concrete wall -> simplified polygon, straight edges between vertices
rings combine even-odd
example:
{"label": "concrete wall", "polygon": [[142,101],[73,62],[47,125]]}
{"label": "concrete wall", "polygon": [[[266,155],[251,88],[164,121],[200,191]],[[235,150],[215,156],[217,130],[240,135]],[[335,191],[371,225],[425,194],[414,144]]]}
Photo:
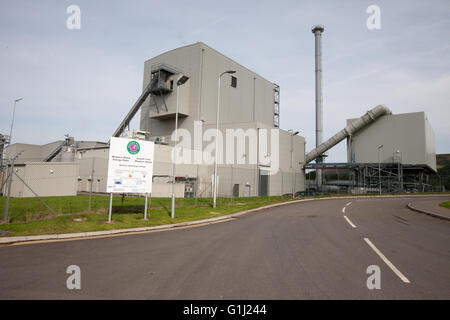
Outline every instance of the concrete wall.
{"label": "concrete wall", "polygon": [[[432,170],[436,171],[436,162],[434,133],[428,120],[424,112],[389,115],[384,116],[356,134],[352,137],[351,150],[352,155],[347,161],[353,160],[358,163],[378,163],[378,146],[383,145],[383,147],[380,151],[380,162],[397,162],[399,157],[396,153],[397,149],[400,151],[403,164],[417,165],[428,165]],[[355,120],[349,119],[347,123]]]}
{"label": "concrete wall", "polygon": [[[167,182],[160,183],[156,182],[153,182],[152,187],[152,192],[151,196],[154,197],[169,197],[172,193],[172,184]],[[175,188],[175,192],[176,198],[184,198],[185,194],[185,184],[183,183],[176,183]]]}
{"label": "concrete wall", "polygon": [[106,192],[107,174],[108,166],[109,148],[99,148],[97,149],[79,149],[76,153],[75,158],[75,162],[79,164],[79,175],[77,181],[78,187],[78,191],[85,192],[90,191],[91,183],[91,176],[93,177],[92,186],[92,192]]}
{"label": "concrete wall", "polygon": [[[40,196],[68,196],[77,194],[77,179],[79,166],[75,163],[55,163],[51,162],[47,163],[41,162],[27,162],[14,168],[15,172]],[[12,180],[11,189],[11,196],[16,197],[32,197],[35,195],[14,175]]]}

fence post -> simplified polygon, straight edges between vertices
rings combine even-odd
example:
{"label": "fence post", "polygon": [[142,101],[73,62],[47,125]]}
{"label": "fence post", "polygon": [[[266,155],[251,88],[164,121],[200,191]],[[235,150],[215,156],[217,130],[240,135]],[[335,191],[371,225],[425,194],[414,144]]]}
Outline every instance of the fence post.
{"label": "fence post", "polygon": [[231,190],[230,197],[230,203],[234,202],[233,201],[233,165],[230,165],[231,171],[230,186],[230,192]]}
{"label": "fence post", "polygon": [[14,167],[14,163],[15,159],[14,157],[11,163],[11,166],[9,178],[7,189],[7,197],[5,211],[4,218],[4,222],[6,223],[8,218],[8,214],[10,198],[11,188],[12,178]]}
{"label": "fence post", "polygon": [[198,185],[199,175],[199,164],[197,164],[196,172],[195,189],[195,206],[197,206],[198,202],[198,191],[199,183]]}
{"label": "fence post", "polygon": [[92,151],[92,160],[91,177],[90,189],[89,200],[89,206],[88,211],[91,212],[91,206],[92,196],[93,182],[94,178],[94,174],[95,158],[93,148]]}

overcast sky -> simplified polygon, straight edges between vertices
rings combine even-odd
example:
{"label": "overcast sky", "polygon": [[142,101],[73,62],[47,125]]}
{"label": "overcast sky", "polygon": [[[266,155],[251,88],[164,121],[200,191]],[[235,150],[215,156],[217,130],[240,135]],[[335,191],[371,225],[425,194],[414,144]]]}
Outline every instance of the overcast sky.
{"label": "overcast sky", "polygon": [[[319,23],[325,26],[323,37],[324,138],[328,138],[344,127],[346,118],[358,117],[378,104],[385,104],[395,113],[425,111],[435,132],[437,153],[450,153],[450,1],[361,1],[233,1],[136,1],[74,1],[41,1],[0,0],[0,133],[9,134],[14,98],[25,98],[17,105],[13,142],[43,144],[63,138],[67,132],[77,139],[107,141],[124,116],[141,93],[144,61],[163,52],[191,43],[202,41],[281,87],[281,128],[298,130],[307,140],[307,151],[314,148],[315,115],[314,110],[314,38],[310,27]],[[70,30],[66,27],[67,7],[74,4],[81,8],[81,30]],[[366,11],[369,5],[377,5],[381,10],[381,30],[369,30],[365,22],[370,15]],[[345,142],[329,151],[328,161],[346,161]],[[138,128],[139,112],[131,127]]]}

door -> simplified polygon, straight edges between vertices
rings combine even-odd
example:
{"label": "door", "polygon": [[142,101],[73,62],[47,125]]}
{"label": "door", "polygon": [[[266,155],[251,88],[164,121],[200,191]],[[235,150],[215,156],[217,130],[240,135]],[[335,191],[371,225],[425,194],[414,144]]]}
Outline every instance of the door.
{"label": "door", "polygon": [[269,194],[269,180],[270,174],[269,176],[270,171],[268,169],[264,169],[260,168],[259,171],[259,175],[258,194],[260,196],[268,196]]}
{"label": "door", "polygon": [[239,184],[234,184],[233,189],[233,197],[239,197]]}

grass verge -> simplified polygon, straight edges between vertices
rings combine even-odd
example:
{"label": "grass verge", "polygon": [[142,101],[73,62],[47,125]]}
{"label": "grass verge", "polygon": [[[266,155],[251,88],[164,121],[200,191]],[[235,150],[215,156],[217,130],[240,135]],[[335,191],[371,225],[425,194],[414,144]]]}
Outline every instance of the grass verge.
{"label": "grass verge", "polygon": [[[90,213],[88,209],[89,205],[89,196],[78,196],[56,197],[44,197],[43,199],[56,213],[52,213],[36,198],[11,198],[8,223],[0,223],[0,236],[21,236],[51,234],[73,233],[154,226],[206,219],[252,209],[276,203],[291,201],[290,197],[281,196],[236,198],[232,201],[228,198],[218,198],[216,209],[211,208],[212,198],[182,198],[176,199],[176,211],[175,218],[171,220],[170,213],[171,207],[170,198],[151,198],[151,209],[147,220],[143,220],[144,202],[144,197],[127,197],[123,199],[120,195],[113,197],[113,220],[111,224],[106,223],[108,218],[109,196],[96,195],[92,197]],[[348,197],[348,194],[332,194],[312,197],[303,197],[301,199],[335,197]],[[6,197],[0,197],[0,214],[4,213],[6,201]],[[378,194],[366,194],[360,196],[378,196]],[[446,202],[444,206],[450,207],[450,202]]]}
{"label": "grass verge", "polygon": [[450,209],[450,201],[445,202],[441,203],[440,202],[440,206],[445,208]]}
{"label": "grass verge", "polygon": [[[52,234],[71,233],[154,226],[206,219],[265,206],[271,204],[289,201],[290,198],[282,196],[239,198],[231,203],[229,198],[218,198],[215,210],[211,206],[212,199],[202,198],[196,201],[192,198],[177,199],[175,219],[170,218],[170,198],[152,198],[151,207],[147,220],[143,220],[144,214],[144,197],[126,197],[122,203],[122,196],[114,196],[113,201],[113,208],[112,223],[107,223],[109,200],[109,196],[93,196],[91,206],[91,212],[87,212],[89,196],[75,196],[73,197],[47,197],[43,199],[57,214],[51,214],[36,198],[12,198],[9,223],[0,224],[0,236],[18,236]],[[0,211],[4,204],[4,197],[0,201]]]}

